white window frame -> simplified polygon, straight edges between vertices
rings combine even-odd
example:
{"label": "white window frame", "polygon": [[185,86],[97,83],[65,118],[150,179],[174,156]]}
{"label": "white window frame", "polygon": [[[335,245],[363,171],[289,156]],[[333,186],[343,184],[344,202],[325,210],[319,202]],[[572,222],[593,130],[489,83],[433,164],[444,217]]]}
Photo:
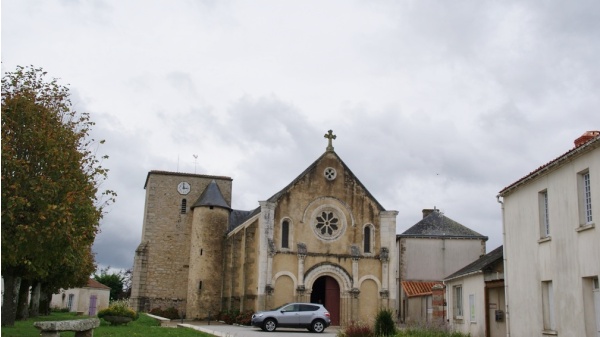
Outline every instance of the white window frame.
{"label": "white window frame", "polygon": [[453,313],[454,319],[458,320],[462,320],[463,318],[464,311],[463,310],[463,290],[462,285],[457,285],[453,287]]}
{"label": "white window frame", "polygon": [[549,213],[548,194],[547,190],[543,190],[538,193],[539,210],[540,232],[540,238],[546,238],[550,237],[550,228]]}
{"label": "white window frame", "polygon": [[578,174],[578,193],[580,220],[580,226],[585,226],[593,224],[592,202],[591,197],[591,178],[590,173],[588,168]]}
{"label": "white window frame", "polygon": [[543,331],[556,331],[556,322],[554,296],[552,281],[542,281],[542,298],[543,320]]}

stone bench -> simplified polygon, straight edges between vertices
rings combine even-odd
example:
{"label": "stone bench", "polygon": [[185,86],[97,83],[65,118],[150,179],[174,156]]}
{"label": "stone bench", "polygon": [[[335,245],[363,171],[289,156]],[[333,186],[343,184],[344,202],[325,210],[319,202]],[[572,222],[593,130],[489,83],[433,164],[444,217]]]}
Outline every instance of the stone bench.
{"label": "stone bench", "polygon": [[93,329],[100,325],[100,320],[97,318],[92,318],[88,319],[59,321],[48,321],[36,322],[32,325],[41,331],[41,337],[59,337],[61,331],[75,331],[75,337],[93,337]]}

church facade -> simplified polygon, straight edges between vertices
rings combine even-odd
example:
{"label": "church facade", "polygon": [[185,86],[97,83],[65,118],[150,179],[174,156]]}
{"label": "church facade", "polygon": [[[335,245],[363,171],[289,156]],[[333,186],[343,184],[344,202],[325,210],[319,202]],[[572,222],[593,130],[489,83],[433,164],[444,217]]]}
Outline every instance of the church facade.
{"label": "church facade", "polygon": [[228,177],[156,171],[149,171],[145,185],[146,193],[142,238],[135,255],[131,300],[136,310],[147,311],[157,307],[174,307],[184,312],[187,318],[204,318],[226,310],[253,311],[269,309],[291,301],[322,303],[330,311],[333,325],[344,325],[354,321],[372,321],[380,308],[396,309],[398,258],[396,243],[396,211],[385,210],[335,152],[331,141],[336,137],[330,132],[324,136],[330,140],[326,151],[294,180],[268,199],[261,201],[256,209],[246,211],[233,209],[231,203],[232,179]]}

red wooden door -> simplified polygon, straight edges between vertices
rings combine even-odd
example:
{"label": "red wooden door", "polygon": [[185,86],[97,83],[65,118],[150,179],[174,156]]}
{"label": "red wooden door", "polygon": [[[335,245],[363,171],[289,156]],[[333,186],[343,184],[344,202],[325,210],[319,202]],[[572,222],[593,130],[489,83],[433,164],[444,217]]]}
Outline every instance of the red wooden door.
{"label": "red wooden door", "polygon": [[336,280],[331,277],[327,276],[325,278],[325,298],[324,305],[330,313],[331,317],[331,325],[338,326],[340,325],[340,290],[339,285]]}

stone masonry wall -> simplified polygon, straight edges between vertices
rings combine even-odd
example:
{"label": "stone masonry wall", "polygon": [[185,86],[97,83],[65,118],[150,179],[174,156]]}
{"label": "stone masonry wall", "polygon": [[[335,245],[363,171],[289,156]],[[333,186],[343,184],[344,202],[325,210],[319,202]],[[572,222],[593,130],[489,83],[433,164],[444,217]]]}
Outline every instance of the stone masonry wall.
{"label": "stone masonry wall", "polygon": [[[156,171],[151,171],[148,176],[146,184],[146,202],[143,217],[143,225],[141,245],[144,249],[143,254],[135,257],[144,261],[135,262],[132,289],[132,300],[141,310],[149,310],[155,307],[167,308],[171,306],[177,308],[186,302],[188,283],[192,217],[190,208],[213,179],[217,182],[226,201],[231,202],[231,178],[224,177],[190,174]],[[177,189],[178,184],[184,181],[190,184],[190,192],[184,195],[180,194]],[[187,199],[185,213],[181,213],[182,199]]]}

